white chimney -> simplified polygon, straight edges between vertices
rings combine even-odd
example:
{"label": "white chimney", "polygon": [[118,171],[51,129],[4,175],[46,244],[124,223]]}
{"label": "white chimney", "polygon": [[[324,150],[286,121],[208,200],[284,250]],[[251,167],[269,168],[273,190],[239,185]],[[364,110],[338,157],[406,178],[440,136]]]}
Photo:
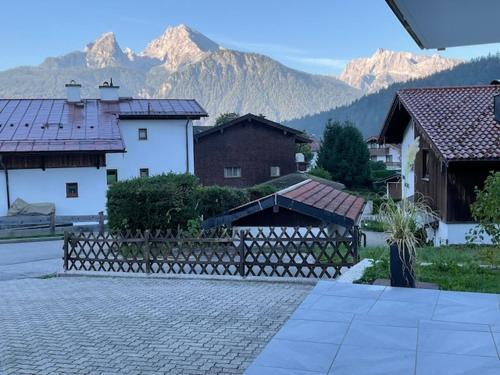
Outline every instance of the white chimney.
{"label": "white chimney", "polygon": [[81,88],[81,84],[77,84],[74,80],[71,80],[70,83],[66,84],[65,86],[66,88],[67,102],[72,103],[76,103],[81,102],[81,92],[80,94]]}
{"label": "white chimney", "polygon": [[119,101],[119,86],[114,86],[111,78],[110,82],[105,81],[102,85],[99,86],[100,96],[101,101],[109,101],[114,102]]}

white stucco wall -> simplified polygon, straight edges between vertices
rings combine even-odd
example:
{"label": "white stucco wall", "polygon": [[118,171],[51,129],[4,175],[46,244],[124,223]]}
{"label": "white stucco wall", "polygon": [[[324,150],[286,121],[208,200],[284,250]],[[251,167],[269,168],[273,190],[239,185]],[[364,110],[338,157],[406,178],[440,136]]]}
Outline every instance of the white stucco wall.
{"label": "white stucco wall", "polygon": [[[187,172],[186,151],[186,120],[120,120],[119,125],[126,148],[126,153],[120,154],[106,154],[106,169],[118,169],[118,180],[123,180],[138,177],[140,168],[148,168],[150,176],[168,172],[183,173]],[[192,121],[188,123],[188,132],[189,173],[194,173],[193,132]],[[141,128],[146,128],[148,133],[148,140],[139,140],[137,130]]]}
{"label": "white stucco wall", "polygon": [[[456,224],[449,224],[439,220],[439,225],[435,233],[434,241],[434,245],[437,246],[444,245],[463,244],[467,243],[466,237],[472,229],[476,227],[476,224],[472,223]],[[486,234],[483,242],[475,241],[478,243],[491,244],[491,238],[488,236]]]}
{"label": "white stucco wall", "polygon": [[[50,202],[56,205],[56,215],[94,215],[105,209],[105,198],[107,189],[105,168],[88,167],[90,168],[49,168],[44,171],[40,169],[9,170],[10,199],[12,203],[16,198],[20,198],[30,203]],[[5,178],[5,172],[0,171],[0,216],[6,215],[8,209],[7,204]],[[78,183],[78,198],[66,198],[66,183],[74,183]]]}
{"label": "white stucco wall", "polygon": [[403,136],[403,140],[401,146],[401,163],[402,187],[402,191],[403,197],[409,197],[415,195],[415,177],[413,169],[407,172],[405,167],[409,149],[415,138],[413,121],[410,121],[405,130]]}
{"label": "white stucco wall", "polygon": [[389,155],[392,155],[392,161],[395,162],[399,162],[401,158],[400,150],[397,149],[397,148],[389,146]]}

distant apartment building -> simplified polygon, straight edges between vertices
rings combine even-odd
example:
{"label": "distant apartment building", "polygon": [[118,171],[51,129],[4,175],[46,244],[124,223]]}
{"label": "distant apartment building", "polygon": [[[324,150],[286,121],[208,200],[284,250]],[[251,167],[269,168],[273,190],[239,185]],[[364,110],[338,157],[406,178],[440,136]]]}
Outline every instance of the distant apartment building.
{"label": "distant apartment building", "polygon": [[401,169],[401,151],[400,146],[392,144],[378,144],[378,137],[372,136],[374,137],[370,137],[366,140],[370,155],[370,159],[373,161],[382,161],[386,165],[387,169],[394,170]]}

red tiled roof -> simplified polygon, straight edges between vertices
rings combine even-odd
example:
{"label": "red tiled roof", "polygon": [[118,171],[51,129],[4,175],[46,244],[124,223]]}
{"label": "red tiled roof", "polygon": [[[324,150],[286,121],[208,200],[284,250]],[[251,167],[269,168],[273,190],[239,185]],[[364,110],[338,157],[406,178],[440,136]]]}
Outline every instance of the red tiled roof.
{"label": "red tiled roof", "polygon": [[500,124],[496,122],[494,114],[494,96],[500,94],[500,86],[496,85],[482,86],[406,89],[398,91],[397,97],[409,113],[423,130],[445,160],[477,160],[500,159]]}
{"label": "red tiled roof", "polygon": [[129,99],[116,102],[105,102],[95,99],[83,100],[81,104],[68,103],[65,99],[0,99],[0,152],[27,152],[70,151],[96,151],[119,152],[125,149],[118,123],[118,117],[154,117],[159,116],[170,117],[206,116],[206,112],[193,100],[157,99]]}
{"label": "red tiled roof", "polygon": [[365,202],[363,198],[338,190],[327,184],[311,180],[306,180],[281,191],[261,198],[232,209],[223,214],[206,219],[202,223],[202,228],[206,229],[215,227],[226,226],[233,226],[235,222],[243,218],[271,208],[277,206],[309,216],[325,224],[337,224],[346,227],[356,225],[358,220],[362,213]]}
{"label": "red tiled roof", "polygon": [[283,193],[280,192],[276,193],[285,197],[302,203],[315,208],[327,211],[331,213],[346,217],[356,222],[363,209],[365,202],[363,198],[335,189],[328,185],[320,183],[316,181],[309,181],[305,183],[284,191]]}

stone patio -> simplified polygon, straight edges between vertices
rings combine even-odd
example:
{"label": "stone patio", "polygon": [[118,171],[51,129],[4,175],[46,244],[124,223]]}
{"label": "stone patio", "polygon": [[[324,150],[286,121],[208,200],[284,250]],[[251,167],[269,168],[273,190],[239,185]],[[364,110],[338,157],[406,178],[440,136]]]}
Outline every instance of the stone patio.
{"label": "stone patio", "polygon": [[428,375],[474,374],[487,375],[500,375],[500,296],[494,294],[472,293],[419,289],[410,289],[320,281],[288,321],[274,337],[244,374],[251,375],[297,375],[342,374],[359,375],[371,374],[391,375],[417,374]]}
{"label": "stone patio", "polygon": [[0,375],[38,374],[147,374],[151,375],[176,374],[204,375],[209,374],[241,374],[261,351],[271,338],[290,316],[312,288],[312,283],[254,282],[231,280],[165,279],[91,277],[63,277],[48,279],[26,279],[0,282]]}

